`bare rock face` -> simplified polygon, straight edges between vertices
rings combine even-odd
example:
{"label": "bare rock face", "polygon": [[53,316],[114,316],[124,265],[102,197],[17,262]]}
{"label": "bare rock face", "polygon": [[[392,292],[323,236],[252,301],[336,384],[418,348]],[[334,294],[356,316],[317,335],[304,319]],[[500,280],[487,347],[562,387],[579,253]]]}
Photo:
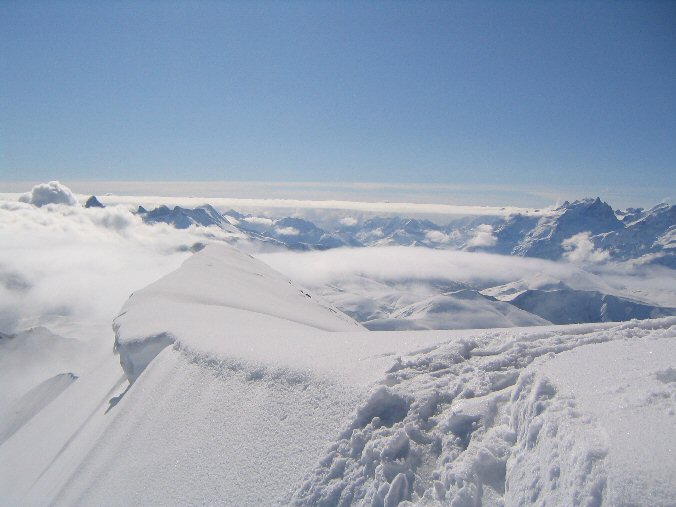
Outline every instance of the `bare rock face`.
{"label": "bare rock face", "polygon": [[95,195],[91,195],[87,200],[85,204],[85,208],[104,208],[105,206],[99,201]]}

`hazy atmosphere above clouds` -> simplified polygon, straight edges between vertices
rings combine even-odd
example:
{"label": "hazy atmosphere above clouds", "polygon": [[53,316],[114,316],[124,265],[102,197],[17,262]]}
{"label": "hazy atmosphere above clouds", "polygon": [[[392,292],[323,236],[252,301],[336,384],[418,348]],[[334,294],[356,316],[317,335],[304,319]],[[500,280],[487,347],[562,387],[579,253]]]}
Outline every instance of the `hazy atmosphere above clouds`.
{"label": "hazy atmosphere above clouds", "polygon": [[[489,204],[541,206],[557,200],[602,195],[616,206],[649,205],[673,197],[676,118],[676,54],[676,8],[672,2],[563,2],[542,4],[525,2],[132,2],[98,3],[29,1],[0,3],[0,43],[4,53],[0,69],[0,138],[0,180],[87,180],[314,182],[340,186],[343,182],[440,185],[427,202],[448,202],[448,191],[456,204],[484,204],[486,191],[494,194]],[[509,199],[525,190],[551,196],[544,202]],[[348,199],[365,201],[355,187]]]}

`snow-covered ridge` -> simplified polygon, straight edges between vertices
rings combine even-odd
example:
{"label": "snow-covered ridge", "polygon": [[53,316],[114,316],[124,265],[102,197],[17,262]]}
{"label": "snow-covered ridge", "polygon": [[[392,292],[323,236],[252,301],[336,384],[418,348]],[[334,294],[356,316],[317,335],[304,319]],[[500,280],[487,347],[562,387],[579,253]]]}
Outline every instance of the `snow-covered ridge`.
{"label": "snow-covered ridge", "polygon": [[249,255],[223,244],[210,244],[202,251],[188,259],[180,269],[132,295],[114,322],[116,351],[120,354],[121,363],[130,381],[134,381],[152,359],[166,346],[178,342],[185,348],[218,347],[221,340],[246,344],[260,336],[268,336],[272,328],[280,332],[341,331],[364,329],[360,325],[335,308],[319,302],[316,297]]}
{"label": "snow-covered ridge", "polygon": [[[179,402],[182,422],[194,428],[186,446],[201,448],[203,438],[220,438],[203,419],[210,413],[229,421],[221,430],[249,443],[243,448],[224,447],[225,463],[200,463],[198,477],[191,472],[197,464],[191,457],[183,470],[207,490],[210,477],[221,476],[219,491],[232,506],[249,502],[288,505],[406,505],[405,501],[426,505],[531,505],[546,501],[547,505],[667,505],[676,492],[670,478],[676,464],[668,450],[676,441],[672,422],[676,400],[676,317],[615,324],[593,324],[497,330],[365,332],[339,314],[313,302],[281,276],[231,249],[210,246],[164,279],[133,296],[116,322],[118,350],[135,367],[143,362],[147,369],[120,404],[119,436],[111,435],[107,446],[127,447],[110,470],[97,454],[91,457],[86,468],[129,475],[125,462],[136,460],[133,470],[147,469],[157,479],[153,466],[133,451],[136,445],[171,462],[180,450],[156,449],[150,423],[134,414],[153,398],[155,417]],[[62,500],[81,498],[95,502],[113,490],[106,480],[89,490],[86,475],[67,486]],[[133,344],[153,343],[165,336],[175,345],[153,358],[138,356]],[[205,293],[205,286],[219,286],[223,274],[234,288],[258,279],[261,283],[242,292]],[[239,417],[203,404],[224,405],[230,396],[241,401]],[[141,499],[171,498],[155,484],[147,483]],[[186,482],[181,474],[173,479],[171,494],[192,502],[180,485]],[[251,481],[241,478],[227,462],[250,471]],[[646,416],[660,427],[656,433],[643,431]],[[139,436],[126,443],[130,429],[140,425]],[[291,299],[279,308],[280,299],[268,299],[267,293]],[[177,424],[161,422],[167,432],[179,431]],[[262,396],[270,406],[260,406],[252,401]],[[135,379],[139,372],[126,366],[128,377]],[[301,456],[294,449],[307,444]]]}

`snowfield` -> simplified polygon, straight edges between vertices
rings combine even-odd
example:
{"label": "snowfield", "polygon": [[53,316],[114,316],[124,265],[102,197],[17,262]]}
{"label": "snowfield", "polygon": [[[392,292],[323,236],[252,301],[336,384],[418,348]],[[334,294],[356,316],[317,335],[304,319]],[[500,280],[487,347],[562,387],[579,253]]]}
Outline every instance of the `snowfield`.
{"label": "snowfield", "polygon": [[0,445],[0,504],[7,505],[342,505],[561,506],[674,505],[676,466],[676,317],[627,322],[481,330],[425,331],[369,331],[332,306],[254,258],[225,245],[211,244],[187,260],[179,269],[131,296],[114,322],[116,359],[108,352],[69,376],[52,376],[16,402],[1,429],[6,441]]}

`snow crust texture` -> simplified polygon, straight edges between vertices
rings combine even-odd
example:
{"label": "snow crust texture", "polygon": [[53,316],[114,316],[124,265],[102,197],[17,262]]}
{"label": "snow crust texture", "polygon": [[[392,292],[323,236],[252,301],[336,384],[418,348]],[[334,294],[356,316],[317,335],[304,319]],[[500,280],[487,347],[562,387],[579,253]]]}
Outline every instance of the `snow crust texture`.
{"label": "snow crust texture", "polygon": [[[406,504],[467,506],[532,505],[672,505],[676,496],[674,448],[676,444],[674,370],[667,366],[676,362],[675,318],[656,321],[633,322],[606,328],[587,325],[551,330],[476,334],[399,358],[355,416],[353,421],[297,491],[287,500],[294,505],[402,505]],[[583,360],[592,346],[595,358]],[[604,377],[603,370],[611,365],[611,377]],[[655,424],[655,434],[645,428]],[[659,349],[659,356],[647,353]]]}

